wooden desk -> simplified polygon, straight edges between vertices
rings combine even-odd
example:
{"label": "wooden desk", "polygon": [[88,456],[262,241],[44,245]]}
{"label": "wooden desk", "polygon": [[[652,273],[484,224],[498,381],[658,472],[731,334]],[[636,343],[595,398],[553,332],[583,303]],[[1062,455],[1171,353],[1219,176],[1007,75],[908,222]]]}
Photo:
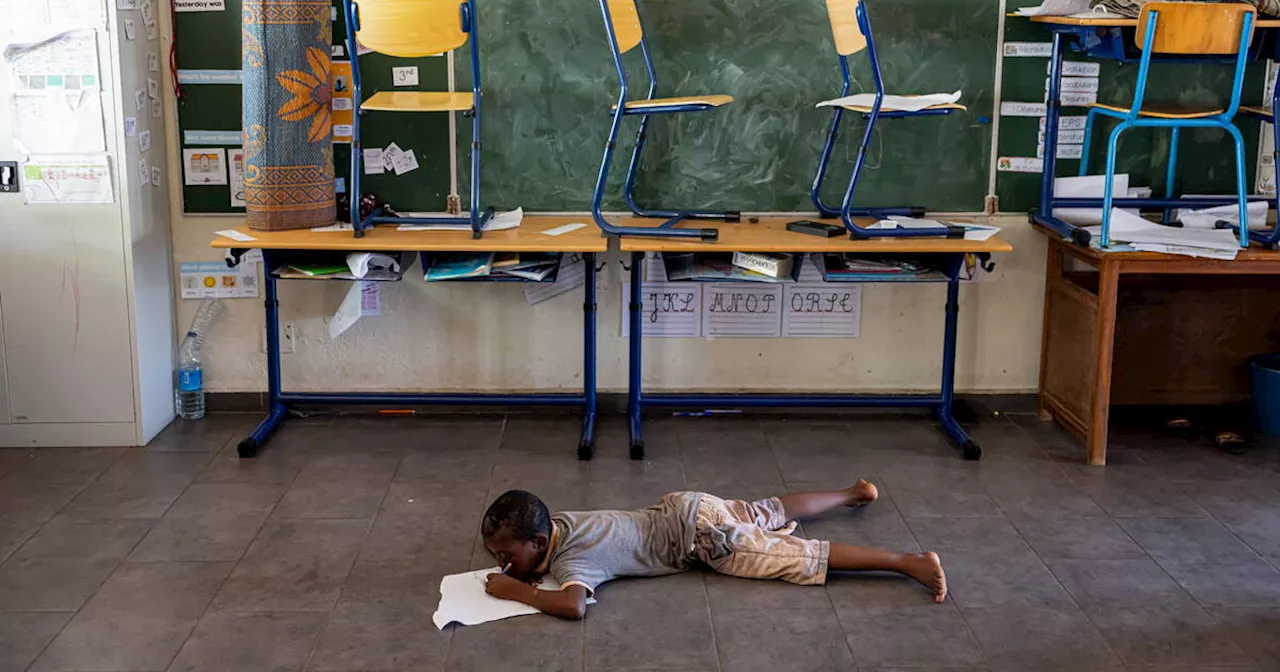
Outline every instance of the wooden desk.
{"label": "wooden desk", "polygon": [[[223,249],[368,251],[394,252],[405,251],[563,252],[600,253],[608,250],[608,240],[589,218],[526,216],[521,227],[504,231],[486,232],[481,239],[474,240],[470,231],[401,231],[392,226],[381,226],[368,230],[362,238],[355,238],[351,231],[318,232],[307,230],[272,232],[252,231],[242,226],[235,230],[256,240],[252,242],[240,242],[224,237],[215,238],[211,246]],[[570,223],[583,223],[587,226],[558,236],[547,236],[543,232]]]}
{"label": "wooden desk", "polygon": [[[953,411],[959,287],[961,273],[967,253],[987,254],[1012,251],[1012,247],[997,237],[982,241],[917,238],[850,240],[847,236],[824,238],[787,231],[785,225],[795,217],[787,217],[718,225],[720,236],[717,242],[678,238],[627,237],[620,240],[621,250],[631,254],[629,320],[629,395],[628,410],[632,459],[641,459],[644,454],[642,415],[644,406],[704,408],[771,407],[862,407],[931,409],[944,430],[968,460],[980,459],[981,450],[954,418]],[[786,394],[647,394],[642,391],[643,305],[645,276],[643,258],[645,252],[732,252],[736,251],[809,253],[842,252],[921,254],[934,256],[946,277],[947,297],[944,320],[943,358],[939,393],[926,395]]]}
{"label": "wooden desk", "polygon": [[[583,416],[577,456],[585,461],[594,455],[597,406],[596,373],[597,310],[596,255],[608,250],[608,240],[587,217],[525,217],[520,228],[486,233],[476,241],[470,231],[402,231],[390,226],[375,227],[357,239],[351,231],[318,232],[307,230],[275,232],[251,231],[243,227],[235,229],[254,240],[239,241],[219,236],[210,243],[213,248],[237,250],[262,249],[264,259],[263,287],[267,341],[268,416],[237,446],[241,458],[254,457],[286,419],[292,406],[335,405],[417,406],[422,405],[548,405],[581,407]],[[285,392],[282,385],[277,280],[271,273],[280,260],[297,251],[448,252],[543,252],[578,253],[584,256],[585,271],[583,313],[583,391],[579,394],[501,394],[443,393],[411,394],[357,393],[309,393]],[[571,223],[587,223],[585,227],[555,237],[542,232]]]}
{"label": "wooden desk", "polygon": [[[1032,22],[1054,25],[1071,26],[1083,26],[1103,28],[1137,28],[1137,18],[1122,18],[1108,17],[1091,18],[1059,16],[1038,16],[1036,17],[1029,17]],[[1280,28],[1280,19],[1260,19],[1254,22],[1255,28]],[[1014,14],[1010,16],[1018,16]]]}
{"label": "wooden desk", "polygon": [[[1141,252],[1107,252],[1076,246],[1048,228],[1035,227],[1049,238],[1038,408],[1042,419],[1055,419],[1086,444],[1088,463],[1102,466],[1106,461],[1109,412],[1113,399],[1113,376],[1119,365],[1115,355],[1118,342],[1127,342],[1116,335],[1122,280],[1127,288],[1140,280],[1134,276],[1206,275],[1229,276],[1280,276],[1280,253],[1255,247],[1242,251],[1234,262]],[[1231,363],[1270,348],[1270,323],[1275,318],[1274,294],[1257,294],[1248,309],[1223,306],[1223,301],[1208,301],[1199,315],[1188,306],[1185,312],[1173,306],[1164,310],[1161,325],[1134,325],[1141,340],[1124,349],[1137,365],[1125,375],[1136,380],[1117,382],[1126,389],[1123,403],[1219,403],[1236,399],[1221,389]],[[1168,324],[1174,320],[1183,325],[1192,324],[1186,352],[1167,357],[1163,342],[1170,339]],[[1154,392],[1135,383],[1147,377],[1169,382],[1166,393]],[[1066,262],[1069,258],[1097,270],[1096,274],[1073,272]],[[1184,362],[1218,370],[1204,375],[1184,370]],[[1245,330],[1241,324],[1251,318],[1263,323]],[[1217,336],[1226,321],[1232,333]],[[1205,311],[1219,310],[1216,317],[1207,317]],[[1235,292],[1223,292],[1235,300]]]}

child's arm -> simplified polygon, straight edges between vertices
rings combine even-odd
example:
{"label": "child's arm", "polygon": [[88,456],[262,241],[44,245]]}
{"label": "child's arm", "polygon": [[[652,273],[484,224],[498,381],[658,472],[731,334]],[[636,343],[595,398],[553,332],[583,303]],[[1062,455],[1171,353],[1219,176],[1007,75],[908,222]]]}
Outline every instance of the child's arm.
{"label": "child's arm", "polygon": [[489,574],[486,584],[486,593],[498,598],[517,601],[533,607],[546,614],[572,620],[579,620],[585,617],[587,592],[583,586],[575,584],[559,591],[544,591],[504,574]]}

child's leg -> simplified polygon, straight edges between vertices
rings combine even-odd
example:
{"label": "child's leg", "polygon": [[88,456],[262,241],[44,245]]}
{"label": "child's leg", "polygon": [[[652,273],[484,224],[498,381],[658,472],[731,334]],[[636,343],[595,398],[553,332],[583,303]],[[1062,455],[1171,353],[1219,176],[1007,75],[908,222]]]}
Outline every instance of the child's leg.
{"label": "child's leg", "polygon": [[916,580],[932,591],[936,602],[944,602],[947,592],[946,580],[938,555],[934,553],[906,554],[877,549],[834,543],[831,543],[828,564],[829,569],[847,571],[890,571],[905,575]]}
{"label": "child's leg", "polygon": [[851,507],[862,506],[878,499],[878,492],[875,486],[868,482],[860,479],[851,488],[835,491],[799,493],[784,495],[779,497],[788,520],[793,520],[811,517],[842,506]]}

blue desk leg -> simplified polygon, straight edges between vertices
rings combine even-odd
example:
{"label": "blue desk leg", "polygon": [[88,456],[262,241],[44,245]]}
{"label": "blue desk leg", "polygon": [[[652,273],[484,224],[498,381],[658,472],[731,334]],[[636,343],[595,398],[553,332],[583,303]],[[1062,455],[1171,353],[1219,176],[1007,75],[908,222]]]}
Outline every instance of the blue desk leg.
{"label": "blue desk leg", "polygon": [[631,288],[629,308],[629,383],[628,411],[630,444],[630,457],[634,460],[644,459],[641,389],[643,332],[642,326],[642,305],[644,270],[644,253],[633,253],[631,260]]}
{"label": "blue desk leg", "polygon": [[284,421],[288,412],[288,406],[281,400],[281,355],[279,341],[279,305],[277,291],[277,281],[270,273],[271,266],[269,253],[265,253],[263,266],[264,276],[263,280],[267,351],[268,395],[268,415],[255,429],[250,436],[241,441],[238,446],[238,453],[240,458],[253,458]]}
{"label": "blue desk leg", "polygon": [[961,447],[964,460],[977,460],[981,458],[981,449],[967,434],[954,417],[953,411],[954,403],[955,367],[958,325],[960,274],[964,264],[964,255],[954,255],[954,258],[948,260],[946,269],[948,278],[941,394],[941,401],[935,412],[938,420],[944,430],[956,444]]}
{"label": "blue desk leg", "polygon": [[585,273],[583,314],[584,326],[584,338],[583,342],[584,358],[583,374],[584,378],[583,422],[581,439],[578,449],[579,460],[591,460],[595,449],[595,429],[597,414],[597,273],[595,253],[584,254]]}

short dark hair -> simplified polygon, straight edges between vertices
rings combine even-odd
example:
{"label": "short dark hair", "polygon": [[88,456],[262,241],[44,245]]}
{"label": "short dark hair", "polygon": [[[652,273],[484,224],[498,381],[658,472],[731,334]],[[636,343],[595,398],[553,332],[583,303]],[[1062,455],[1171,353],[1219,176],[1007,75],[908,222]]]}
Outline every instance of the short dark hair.
{"label": "short dark hair", "polygon": [[487,539],[491,538],[501,530],[506,529],[511,537],[520,542],[532,541],[538,534],[551,535],[551,523],[549,510],[542,500],[531,493],[520,490],[510,490],[499,496],[487,510],[482,520],[482,536]]}

